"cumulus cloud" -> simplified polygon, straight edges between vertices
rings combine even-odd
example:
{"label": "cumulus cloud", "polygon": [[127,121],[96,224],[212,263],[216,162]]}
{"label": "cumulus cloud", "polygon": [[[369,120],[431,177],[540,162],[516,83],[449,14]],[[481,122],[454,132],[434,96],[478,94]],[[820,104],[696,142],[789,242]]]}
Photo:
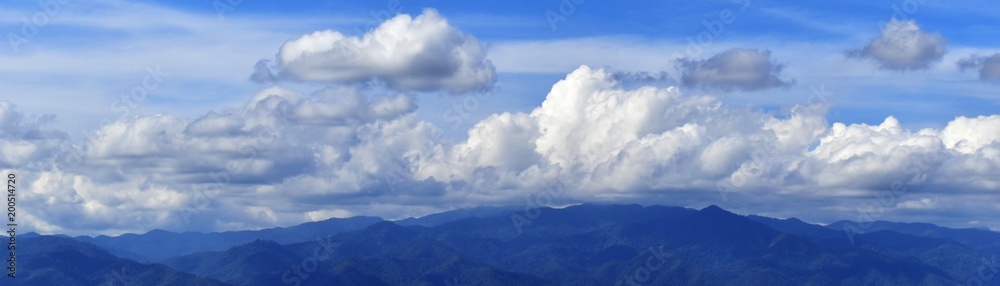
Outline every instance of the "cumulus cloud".
{"label": "cumulus cloud", "polygon": [[744,49],[732,49],[703,60],[680,59],[678,64],[681,71],[681,82],[687,86],[697,86],[710,89],[731,90],[736,89],[746,91],[750,91],[794,85],[794,80],[783,80],[777,76],[783,70],[783,65],[772,62],[770,50]]}
{"label": "cumulus cloud", "polygon": [[47,156],[65,144],[66,134],[58,131],[43,129],[43,125],[54,118],[50,116],[31,118],[16,110],[16,106],[11,102],[0,100],[0,168],[24,166]]}
{"label": "cumulus cloud", "polygon": [[915,166],[919,163],[926,164],[937,162],[946,150],[939,136],[930,130],[914,133],[904,130],[896,118],[888,117],[879,125],[856,124],[846,125],[842,123],[835,123],[828,134],[820,140],[819,145],[809,153],[800,171],[806,177],[819,187],[851,187],[861,189],[876,188],[885,183],[885,178],[900,178],[911,166]]}
{"label": "cumulus cloud", "polygon": [[[617,73],[583,66],[553,86],[542,105],[528,114],[507,114],[480,122],[470,134],[469,141],[452,150],[453,160],[445,164],[468,166],[461,168],[436,168],[447,173],[432,174],[439,178],[457,178],[470,181],[492,181],[507,178],[524,182],[551,180],[549,174],[557,173],[566,178],[573,178],[573,186],[579,196],[641,196],[641,190],[660,189],[712,189],[717,181],[728,181],[734,173],[751,168],[750,150],[782,148],[786,152],[804,153],[809,143],[823,134],[826,124],[821,114],[806,112],[812,109],[797,109],[789,119],[779,119],[751,110],[725,108],[717,98],[709,96],[685,96],[676,88],[643,87],[631,90],[622,87]],[[468,145],[482,146],[489,135],[482,130],[497,130],[519,139],[515,142],[499,141],[495,142],[519,154],[517,164],[498,165],[490,161],[462,160],[471,156]],[[483,148],[492,152],[503,149]],[[492,154],[497,159],[505,156]]]}
{"label": "cumulus cloud", "polygon": [[869,41],[865,46],[849,51],[848,56],[873,60],[883,69],[901,71],[926,69],[933,63],[942,59],[945,52],[946,44],[945,38],[941,34],[924,32],[913,20],[902,21],[893,19],[885,25],[879,36]]}
{"label": "cumulus cloud", "polygon": [[[888,205],[918,216],[933,216],[936,211],[970,215],[994,208],[979,197],[993,195],[1000,185],[1000,115],[956,118],[941,129],[906,130],[896,117],[888,117],[878,125],[827,123],[824,108],[799,106],[780,116],[745,107],[727,106],[713,96],[684,94],[676,87],[625,87],[615,72],[582,66],[552,86],[541,105],[528,113],[500,113],[485,118],[468,131],[468,139],[453,143],[441,138],[436,127],[414,115],[415,101],[406,95],[382,94],[372,97],[354,88],[330,87],[309,94],[281,87],[269,87],[250,97],[244,107],[210,112],[195,119],[153,114],[114,122],[99,129],[85,145],[79,163],[48,167],[38,164],[21,172],[33,191],[24,198],[37,204],[27,222],[38,231],[72,233],[142,231],[152,227],[189,230],[220,230],[269,227],[350,214],[380,215],[390,218],[477,204],[516,204],[548,187],[563,186],[564,192],[553,198],[553,203],[605,201],[695,205],[728,203],[751,212],[777,212],[817,220],[842,219],[856,214],[856,205],[878,201],[873,195],[900,180],[912,189]],[[830,210],[821,214],[796,210],[819,208]],[[729,194],[726,202],[718,195],[723,188]],[[913,202],[933,202],[917,209]],[[24,165],[33,159],[20,159],[14,163]]]}
{"label": "cumulus cloud", "polygon": [[[382,122],[413,121],[411,112],[417,108],[411,96],[390,94],[369,96],[352,87],[331,87],[307,94],[279,87],[270,87],[257,92],[242,108],[210,112],[197,118],[181,118],[167,114],[147,115],[115,121],[101,127],[80,144],[56,150],[28,139],[43,138],[44,133],[19,121],[20,115],[4,110],[1,123],[18,128],[6,128],[18,142],[33,150],[5,149],[19,152],[10,164],[21,167],[17,174],[32,185],[33,193],[25,195],[25,199],[40,204],[31,219],[40,231],[68,233],[144,231],[146,227],[212,230],[254,228],[286,222],[300,222],[305,215],[303,207],[294,212],[290,205],[299,205],[301,200],[313,203],[321,201],[308,196],[333,192],[361,194],[364,186],[382,175],[402,154],[388,152],[389,136],[364,139],[365,133],[382,132],[389,126],[411,131],[420,129],[400,124],[389,125]],[[267,203],[260,201],[267,189],[306,175],[329,175],[346,166],[357,166],[336,178],[340,183],[294,192],[302,196],[282,196],[288,201]],[[409,144],[425,144],[429,138],[400,138]],[[381,145],[362,150],[352,149],[377,143]],[[366,177],[359,177],[364,171],[376,174]],[[409,186],[427,186],[414,183],[400,183]],[[317,211],[323,208],[318,206],[307,211]],[[330,186],[346,188],[330,190]]]}
{"label": "cumulus cloud", "polygon": [[985,81],[993,81],[995,82],[1000,81],[1000,53],[996,53],[990,56],[986,56],[974,55],[961,60],[957,64],[961,70],[966,70],[970,69],[979,71],[978,72],[979,79]]}
{"label": "cumulus cloud", "polygon": [[476,124],[469,132],[469,139],[464,143],[453,147],[454,162],[465,162],[475,166],[484,167],[496,167],[515,170],[522,170],[528,167],[539,163],[540,156],[536,151],[536,146],[535,142],[538,136],[537,123],[529,115],[521,113],[504,113],[491,116]]}
{"label": "cumulus cloud", "polygon": [[949,123],[941,132],[941,138],[945,146],[949,148],[965,154],[974,154],[995,145],[1000,142],[1000,115],[993,115],[989,116],[980,116],[975,118],[959,117]]}
{"label": "cumulus cloud", "polygon": [[433,9],[427,9],[417,17],[401,14],[386,21],[368,33],[359,37],[347,36],[332,30],[319,31],[292,39],[282,45],[277,55],[277,75],[273,75],[266,62],[259,62],[251,79],[257,81],[268,81],[276,78],[300,81],[331,83],[359,83],[373,81],[383,82],[393,89],[422,91],[445,90],[455,94],[492,88],[496,80],[495,67],[486,57],[486,48],[474,37],[459,30]]}
{"label": "cumulus cloud", "polygon": [[[712,199],[721,186],[739,196],[745,206],[764,205],[782,205],[790,201],[827,209],[847,209],[846,215],[856,215],[854,205],[864,204],[880,191],[887,190],[898,180],[921,192],[907,199],[921,201],[930,193],[972,197],[989,194],[1000,182],[990,173],[1000,169],[997,133],[990,130],[1000,127],[999,117],[957,118],[942,129],[906,130],[896,118],[889,116],[879,125],[827,123],[823,106],[801,106],[793,108],[789,115],[778,117],[758,111],[723,106],[715,97],[684,95],[675,88],[642,87],[635,89],[623,89],[615,73],[583,66],[554,85],[542,105],[529,113],[501,114],[482,121],[470,132],[468,141],[448,151],[448,159],[418,173],[418,177],[471,184],[466,191],[482,199],[500,199],[551,184],[566,184],[569,191],[561,199],[581,201],[604,200],[648,201],[653,198],[668,197],[667,203],[682,204]],[[956,204],[940,204],[940,208],[953,208]],[[781,195],[781,200],[763,199]],[[962,194],[950,192],[960,188]]]}
{"label": "cumulus cloud", "polygon": [[[251,183],[274,182],[299,173],[308,168],[314,155],[310,149],[325,145],[342,149],[356,141],[355,134],[359,126],[383,120],[391,120],[412,112],[416,107],[407,95],[381,96],[369,99],[354,88],[325,88],[308,96],[282,87],[271,87],[263,90],[250,99],[243,109],[220,112],[212,112],[195,119],[178,118],[170,115],[152,115],[117,121],[102,127],[86,147],[85,158],[88,164],[105,165],[105,170],[117,165],[126,165],[131,167],[127,172],[161,171],[158,176],[184,182],[211,182],[210,173],[225,171],[229,162],[242,164],[240,172],[229,172],[232,181]],[[322,145],[311,146],[309,142]]]}
{"label": "cumulus cloud", "polygon": [[[885,204],[884,219],[924,220],[960,226],[971,219],[997,214],[996,193],[1000,186],[1000,115],[956,118],[938,128],[911,130],[893,116],[874,124],[827,122],[823,106],[796,106],[778,114],[742,106],[728,106],[716,97],[694,94],[672,87],[642,86],[641,82],[670,81],[667,73],[617,71],[580,66],[553,85],[541,104],[528,112],[496,113],[472,125],[466,139],[445,137],[439,129],[416,114],[417,100],[409,91],[440,91],[462,93],[494,85],[496,75],[485,46],[431,9],[418,16],[398,15],[364,35],[345,35],[335,31],[320,31],[295,37],[282,45],[273,58],[254,64],[251,81],[281,85],[300,80],[306,86],[330,85],[317,91],[270,86],[247,96],[245,104],[189,117],[168,114],[132,116],[105,124],[71,145],[65,133],[44,128],[52,117],[27,115],[8,102],[0,101],[0,173],[16,172],[22,192],[24,231],[74,234],[141,232],[154,228],[187,231],[211,231],[285,226],[332,216],[375,215],[392,218],[480,204],[514,204],[522,206],[549,187],[564,186],[551,203],[616,202],[694,206],[717,204],[746,213],[780,214],[821,222],[854,217],[860,205]],[[711,89],[756,91],[791,85],[794,81],[781,78],[782,67],[767,50],[735,49],[704,59],[685,59],[672,74],[681,85]],[[610,51],[611,62],[630,64],[638,70],[650,70],[664,64],[653,60],[634,66],[636,55],[662,53],[662,43],[616,38],[546,42],[528,41],[508,46],[509,58],[523,66],[526,62],[557,62],[561,73],[575,66],[569,58]],[[944,52],[944,38],[921,30],[911,21],[893,21],[880,36],[853,54],[896,70],[925,68]],[[959,66],[978,70],[982,79],[996,80],[996,55],[969,57]],[[899,181],[908,189],[889,201],[879,193],[890,189]],[[364,89],[367,83],[384,84],[391,92]],[[540,50],[543,57],[522,57],[525,49]],[[199,81],[214,74],[189,69]],[[77,59],[79,53],[68,53],[55,59]]]}

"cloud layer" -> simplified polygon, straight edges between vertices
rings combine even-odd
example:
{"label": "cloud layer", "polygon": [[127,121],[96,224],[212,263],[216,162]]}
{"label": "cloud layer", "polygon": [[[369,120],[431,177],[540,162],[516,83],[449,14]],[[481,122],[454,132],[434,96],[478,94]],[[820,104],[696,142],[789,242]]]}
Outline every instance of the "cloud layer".
{"label": "cloud layer", "polygon": [[880,35],[868,42],[865,46],[848,52],[848,56],[871,59],[877,63],[883,69],[904,71],[926,69],[933,63],[942,59],[946,46],[946,40],[941,34],[924,32],[913,20],[902,21],[893,19],[884,26]]}
{"label": "cloud layer", "polygon": [[[277,54],[278,78],[291,80],[330,83],[359,83],[373,81],[380,81],[395,89],[424,91],[445,90],[455,94],[491,88],[496,80],[495,67],[486,57],[486,50],[475,37],[464,33],[453,26],[435,10],[429,8],[415,18],[405,14],[396,15],[361,37],[347,36],[332,30],[319,31],[286,41]],[[274,80],[270,70],[263,61],[258,64],[252,79],[264,82]]]}
{"label": "cloud layer", "polygon": [[[896,217],[965,226],[969,218],[990,217],[1000,209],[994,200],[1000,185],[1000,115],[955,118],[938,129],[908,130],[893,116],[875,125],[827,122],[825,105],[794,106],[783,112],[766,112],[752,107],[727,105],[716,96],[699,93],[694,87],[711,91],[759,91],[795,83],[779,76],[785,66],[772,59],[770,50],[732,49],[703,60],[682,60],[679,87],[641,86],[643,82],[666,81],[666,73],[616,72],[581,65],[551,86],[542,103],[530,110],[492,114],[474,125],[465,139],[446,138],[438,127],[415,114],[418,100],[412,91],[444,91],[456,94],[492,87],[497,74],[478,39],[460,31],[431,9],[419,16],[399,15],[358,38],[327,30],[296,37],[282,45],[274,61],[259,61],[251,80],[275,84],[245,98],[241,106],[186,117],[168,114],[129,116],[103,125],[80,142],[70,142],[64,133],[43,128],[53,118],[24,116],[12,103],[0,101],[0,168],[18,174],[24,185],[24,227],[41,232],[77,234],[141,232],[154,228],[201,231],[262,228],[322,219],[329,216],[376,215],[393,218],[480,204],[523,204],[560,185],[565,191],[549,198],[553,204],[585,202],[652,203],[698,207],[713,203],[743,212],[798,217],[820,222],[854,217],[860,207],[884,206]],[[893,21],[879,37],[855,53],[892,70],[924,69],[943,54],[944,38],[923,32],[912,22]],[[608,52],[630,44],[598,46],[608,38],[566,42],[556,47],[541,45],[544,57],[524,60],[542,62],[563,54],[607,54],[624,62],[646,60],[640,70],[667,68],[672,59],[654,59],[663,49],[644,47]],[[967,58],[962,67],[978,69],[983,80],[995,78],[995,56]],[[301,90],[280,86],[293,80],[330,85],[319,90]],[[389,89],[365,89],[370,82],[384,83]],[[844,61],[839,46],[830,58]],[[900,185],[906,190],[883,194]],[[542,98],[541,92],[521,95]]]}
{"label": "cloud layer", "polygon": [[[354,88],[330,87],[307,95],[281,87],[266,88],[249,99],[243,108],[211,112],[192,120],[157,114],[117,121],[100,128],[85,145],[59,152],[43,148],[54,144],[28,143],[41,153],[3,153],[4,163],[20,165],[17,172],[30,186],[22,199],[35,204],[26,224],[39,231],[76,233],[141,231],[150,228],[194,230],[225,230],[284,225],[317,219],[316,214],[407,216],[458,206],[485,204],[517,204],[549,187],[562,186],[567,190],[551,200],[555,203],[594,201],[662,203],[675,205],[730,204],[755,212],[774,212],[820,220],[854,215],[858,205],[880,202],[875,195],[899,181],[911,190],[898,196],[887,206],[927,217],[942,211],[976,217],[997,208],[979,197],[995,195],[1000,183],[1000,116],[958,117],[943,129],[905,130],[893,116],[878,125],[826,123],[824,106],[799,106],[780,116],[742,107],[728,107],[710,95],[687,95],[675,87],[624,88],[614,72],[582,66],[553,85],[544,102],[529,113],[498,113],[470,128],[468,140],[453,143],[438,136],[438,128],[413,116],[414,100],[406,95],[366,95]],[[6,136],[3,142],[37,142],[39,132],[24,132]],[[803,205],[827,210],[824,217],[788,210],[801,210]],[[43,152],[57,153],[55,162],[40,159]],[[10,154],[33,154],[22,159]]]}

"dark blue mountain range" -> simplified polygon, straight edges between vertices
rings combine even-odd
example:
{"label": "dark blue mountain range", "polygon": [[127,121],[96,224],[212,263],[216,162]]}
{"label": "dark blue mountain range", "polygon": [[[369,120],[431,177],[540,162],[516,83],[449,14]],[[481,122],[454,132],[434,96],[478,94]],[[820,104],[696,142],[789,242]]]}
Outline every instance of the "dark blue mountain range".
{"label": "dark blue mountain range", "polygon": [[398,221],[369,217],[334,219],[290,227],[251,231],[212,233],[176,233],[156,230],[140,235],[80,237],[20,235],[17,285],[779,285],[1000,285],[997,260],[1000,233],[976,229],[952,229],[929,224],[875,222],[863,225],[845,221],[823,226],[798,220],[736,215],[713,205],[700,210],[661,206],[583,204],[564,208],[526,209],[485,207],[458,210]]}

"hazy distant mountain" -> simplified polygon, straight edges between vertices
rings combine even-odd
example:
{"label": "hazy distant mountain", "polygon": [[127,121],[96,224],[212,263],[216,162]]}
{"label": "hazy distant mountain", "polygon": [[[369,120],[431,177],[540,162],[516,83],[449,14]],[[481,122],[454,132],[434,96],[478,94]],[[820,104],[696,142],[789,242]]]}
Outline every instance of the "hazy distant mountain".
{"label": "hazy distant mountain", "polygon": [[143,264],[111,255],[105,250],[94,245],[73,240],[68,238],[52,236],[21,238],[18,244],[17,277],[13,279],[4,278],[3,286],[11,282],[15,285],[183,285],[226,285],[225,283],[179,271],[163,265],[153,264]]}
{"label": "hazy distant mountain", "polygon": [[480,207],[456,209],[454,210],[432,214],[417,218],[409,218],[397,221],[394,223],[404,226],[411,226],[415,225],[424,226],[435,226],[471,217],[489,217],[506,215],[518,210],[514,207],[484,207]]}
{"label": "hazy distant mountain", "polygon": [[[128,245],[116,247],[147,257],[173,256],[159,265],[146,265],[114,256],[96,246],[63,238],[44,236],[30,240],[53,240],[60,250],[48,249],[48,253],[66,253],[59,255],[37,255],[23,265],[23,273],[34,281],[64,285],[97,285],[99,277],[80,273],[107,272],[117,268],[135,269],[145,281],[167,285],[229,284],[234,285],[759,285],[966,285],[970,278],[988,285],[999,285],[1000,279],[977,279],[980,269],[992,269],[983,259],[992,257],[998,233],[981,230],[957,230],[932,225],[879,222],[850,240],[837,224],[823,227],[798,220],[736,215],[713,205],[701,210],[661,206],[583,204],[560,209],[544,208],[533,210],[494,208],[461,209],[420,218],[391,222],[373,218],[340,219],[279,229],[228,233],[191,233],[179,234],[157,231],[141,235],[124,235],[113,239]],[[266,237],[282,239],[253,239],[225,249],[185,254],[171,251],[213,248],[249,237]],[[172,245],[168,238],[195,235],[208,241],[188,241],[180,246]],[[65,262],[77,259],[89,263],[84,270],[69,268]],[[155,255],[143,254],[143,249],[157,249]]]}
{"label": "hazy distant mountain", "polygon": [[[284,247],[269,241],[257,241],[224,251],[193,254],[168,260],[166,264],[181,270],[239,285],[277,285],[284,283],[307,285],[390,285],[443,285],[447,279],[484,282],[490,285],[548,285],[548,281],[528,275],[503,271],[485,264],[473,262],[464,258],[438,241],[419,237],[416,231],[388,222],[383,222],[362,230],[331,238],[329,246],[325,247],[318,243],[306,243],[294,244]],[[307,263],[306,259],[311,257],[316,264]],[[297,267],[300,272],[293,272],[293,267]]]}
{"label": "hazy distant mountain", "polygon": [[290,266],[300,262],[302,258],[284,247],[272,241],[258,240],[247,244],[237,246],[224,251],[206,252],[183,256],[167,260],[165,264],[180,270],[206,277],[211,277],[225,282],[240,285],[247,285],[266,277],[268,272],[280,271]]}
{"label": "hazy distant mountain", "polygon": [[1000,252],[1000,233],[981,229],[955,229],[943,227],[927,223],[904,223],[881,221],[877,221],[864,224],[846,221],[838,221],[826,227],[843,232],[845,226],[851,226],[850,229],[856,232],[872,232],[886,230],[923,237],[940,238],[949,239],[982,250],[993,252]]}
{"label": "hazy distant mountain", "polygon": [[304,223],[296,226],[281,228],[275,228],[253,231],[238,231],[211,233],[188,232],[178,233],[160,230],[155,230],[142,234],[126,234],[114,237],[104,236],[91,237],[85,236],[75,237],[75,239],[97,245],[105,248],[116,255],[142,262],[155,262],[172,257],[199,252],[224,250],[234,246],[247,243],[259,239],[275,241],[279,243],[291,243],[312,240],[329,234],[360,229],[384,220],[377,217],[370,217],[361,216],[349,218],[332,218],[324,221]]}

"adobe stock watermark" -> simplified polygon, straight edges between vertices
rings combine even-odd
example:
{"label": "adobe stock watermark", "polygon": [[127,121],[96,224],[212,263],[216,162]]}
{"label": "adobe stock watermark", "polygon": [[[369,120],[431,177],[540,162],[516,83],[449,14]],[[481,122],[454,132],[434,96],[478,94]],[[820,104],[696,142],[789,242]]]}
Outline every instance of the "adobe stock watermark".
{"label": "adobe stock watermark", "polygon": [[[909,20],[919,11],[920,7],[926,4],[930,0],[903,0],[899,3],[891,5],[892,13],[889,19],[895,19],[900,21],[904,21]],[[877,25],[879,30],[883,30],[888,23],[888,21],[881,21],[877,23]]]}
{"label": "adobe stock watermark", "polygon": [[411,176],[400,167],[392,168],[390,171],[383,173],[383,181],[387,186],[390,193],[394,194],[404,186],[404,183],[410,181]]}
{"label": "adobe stock watermark", "polygon": [[978,268],[977,275],[968,279],[966,283],[967,286],[981,286],[995,278],[995,277],[1000,270],[1000,265],[995,254],[989,259],[983,256],[982,261],[982,265]]}
{"label": "adobe stock watermark", "polygon": [[615,286],[621,286],[628,285],[632,286],[643,285],[652,281],[655,273],[662,269],[666,265],[668,261],[674,254],[664,251],[664,246],[660,245],[657,249],[656,247],[651,247],[647,250],[648,254],[644,264],[636,268],[615,283]]}
{"label": "adobe stock watermark", "polygon": [[925,153],[918,156],[917,162],[913,163],[907,167],[904,174],[911,177],[906,181],[899,179],[894,180],[890,185],[888,190],[882,190],[875,193],[874,196],[876,200],[864,206],[858,208],[858,222],[848,222],[843,225],[843,230],[851,244],[855,243],[855,236],[859,234],[864,234],[871,228],[873,223],[885,215],[887,210],[896,206],[901,197],[904,196],[908,188],[907,184],[919,184],[927,179],[927,172],[935,158],[930,155]]}
{"label": "adobe stock watermark", "polygon": [[[448,107],[441,115],[442,121],[451,124],[447,127],[452,131],[456,131],[460,128],[462,123],[466,122],[482,105],[490,100],[499,87],[493,86],[489,83],[481,82],[478,89],[472,94],[462,96],[461,102],[455,103]],[[411,176],[409,172],[400,168],[395,168],[390,171],[382,175],[383,182],[386,183],[390,191],[394,193],[406,182],[410,181]],[[442,128],[436,128],[431,135],[432,140],[428,140],[425,144],[434,144],[434,142],[441,142],[446,138],[447,134]],[[371,132],[369,123],[359,127],[357,132]]]}
{"label": "adobe stock watermark", "polygon": [[578,5],[584,4],[587,0],[562,0],[559,4],[555,10],[550,9],[545,11],[545,17],[549,24],[551,29],[553,32],[557,30],[557,23],[564,22],[576,12],[578,8]]}
{"label": "adobe stock watermark", "polygon": [[814,85],[810,87],[810,95],[807,99],[807,105],[810,109],[815,110],[822,108],[825,108],[825,105],[830,103],[831,99],[831,94],[826,88],[826,84],[821,84],[818,86]]}
{"label": "adobe stock watermark", "polygon": [[161,83],[170,75],[162,71],[160,65],[158,64],[154,66],[149,66],[145,68],[146,73],[138,84],[132,87],[128,93],[122,94],[112,102],[111,110],[120,114],[117,120],[125,119],[135,110],[139,103],[145,101],[149,94],[153,91],[159,88]]}
{"label": "adobe stock watermark", "polygon": [[[369,10],[368,14],[369,18],[365,24],[354,28],[354,32],[357,37],[363,37],[367,35],[372,35],[376,43],[384,47],[396,43],[401,36],[391,30],[386,32],[374,34],[372,33],[382,24],[397,16],[402,11],[403,5],[402,0],[390,0],[385,3],[385,8],[377,10]],[[336,48],[343,54],[350,54],[356,57],[358,52],[347,45],[337,45]],[[389,48],[382,48],[381,51],[384,56],[388,57],[393,50]]]}
{"label": "adobe stock watermark", "polygon": [[[359,26],[355,28],[356,35],[363,35],[375,30],[383,23],[393,18],[401,12],[403,6],[401,0],[390,0],[385,3],[385,7],[383,9],[375,10],[370,10],[369,13],[370,19],[365,23],[363,31]],[[413,0],[405,0],[409,2]]]}
{"label": "adobe stock watermark", "polygon": [[[772,141],[767,138],[761,138],[761,135],[752,135],[750,142],[761,142],[764,146],[758,146],[751,151],[748,171],[733,174],[729,182],[721,181],[716,181],[716,189],[723,201],[728,203],[728,194],[744,187],[751,179],[763,176],[767,170],[766,159],[777,155],[778,148]],[[825,84],[810,86],[810,93],[805,106],[811,110],[815,111],[825,107],[829,102],[831,98],[831,94],[826,88]]]}
{"label": "adobe stock watermark", "polygon": [[16,32],[8,32],[7,37],[12,51],[16,54],[20,53],[22,46],[29,44],[31,40],[35,38],[43,28],[49,25],[51,21],[59,15],[63,8],[71,0],[42,0],[38,1],[39,9],[30,16],[24,16],[20,19],[22,23],[20,30]]}
{"label": "adobe stock watermark", "polygon": [[753,149],[750,154],[750,161],[743,164],[738,170],[743,170],[743,166],[747,167],[747,172],[736,172],[731,175],[729,182],[723,181],[716,181],[716,187],[717,191],[724,202],[728,202],[728,193],[737,192],[737,189],[743,188],[750,180],[761,177],[767,170],[768,166],[765,161],[776,153],[776,145],[770,140],[758,134],[754,134],[749,138],[751,142],[757,142],[762,144]]}
{"label": "adobe stock watermark", "polygon": [[54,153],[51,160],[54,165],[59,165],[69,167],[76,167],[82,164],[85,153],[85,146],[92,146],[101,140],[99,129],[116,121],[123,120],[133,115],[134,111],[141,103],[147,99],[148,95],[160,87],[170,74],[163,71],[159,64],[145,67],[145,75],[140,79],[138,83],[129,89],[129,92],[120,94],[110,105],[110,111],[119,114],[116,118],[103,118],[96,129],[86,130],[81,130],[85,136],[84,141],[80,144],[74,144],[67,142],[63,142],[59,147],[59,152]]}
{"label": "adobe stock watermark", "polygon": [[454,277],[450,280],[444,280],[444,284],[447,286],[465,286],[465,284],[462,284],[458,277]]}
{"label": "adobe stock watermark", "polygon": [[[446,123],[451,123],[450,128],[456,131],[464,121],[471,117],[472,113],[478,111],[484,102],[488,102],[499,88],[492,83],[488,82],[480,82],[479,87],[473,94],[462,96],[461,102],[453,104],[442,113],[442,120]],[[442,134],[435,134],[435,138],[439,135],[443,136],[443,131]]]}
{"label": "adobe stock watermark", "polygon": [[[233,177],[241,174],[259,157],[259,153],[270,143],[279,138],[280,132],[274,126],[262,126],[264,129],[253,134],[249,144],[240,147],[240,152],[247,156],[242,162],[230,161],[223,170],[207,173],[212,180],[207,188],[194,188],[194,194],[189,203],[180,209],[180,214],[185,224],[190,223],[191,217],[210,207],[211,201],[215,199],[218,194],[231,184]],[[275,126],[282,126],[289,123],[290,120],[282,113],[278,111],[272,111],[269,115],[276,119]],[[245,117],[246,110],[240,116]]]}
{"label": "adobe stock watermark", "polygon": [[523,234],[523,228],[532,224],[534,220],[541,216],[542,208],[548,207],[552,205],[553,201],[563,196],[566,188],[563,180],[559,179],[554,185],[547,186],[539,192],[531,194],[525,197],[525,204],[523,212],[510,214],[510,218],[516,230],[518,235]]}
{"label": "adobe stock watermark", "polygon": [[712,18],[703,20],[702,23],[704,30],[693,37],[685,37],[688,44],[684,51],[684,57],[679,54],[674,54],[671,58],[675,59],[688,58],[698,58],[704,53],[705,49],[711,45],[724,34],[728,26],[736,22],[741,14],[745,12],[751,5],[750,0],[731,0],[732,3],[741,5],[735,10],[727,8],[720,10],[716,16]]}
{"label": "adobe stock watermark", "polygon": [[[369,21],[369,31],[377,27],[380,23],[393,17],[401,11],[402,4],[401,4],[400,0],[391,0],[386,3],[386,8],[378,11],[373,10],[369,13],[375,21]],[[243,4],[244,0],[215,0],[211,3],[214,10],[215,10],[219,20],[225,20],[225,15],[234,11]]]}
{"label": "adobe stock watermark", "polygon": [[220,21],[225,20],[225,14],[235,11],[243,2],[245,0],[215,0],[211,3]]}
{"label": "adobe stock watermark", "polygon": [[123,267],[120,271],[116,269],[107,275],[106,275],[104,283],[100,284],[103,286],[116,286],[120,285],[125,286],[132,286],[136,279],[136,275],[130,275],[126,274],[127,267]]}
{"label": "adobe stock watermark", "polygon": [[293,285],[298,286],[310,278],[312,273],[318,270],[320,264],[331,257],[340,244],[332,242],[333,235],[329,235],[324,238],[317,238],[318,245],[314,250],[311,256],[305,258],[300,262],[289,267],[281,276],[282,282],[287,285]]}

